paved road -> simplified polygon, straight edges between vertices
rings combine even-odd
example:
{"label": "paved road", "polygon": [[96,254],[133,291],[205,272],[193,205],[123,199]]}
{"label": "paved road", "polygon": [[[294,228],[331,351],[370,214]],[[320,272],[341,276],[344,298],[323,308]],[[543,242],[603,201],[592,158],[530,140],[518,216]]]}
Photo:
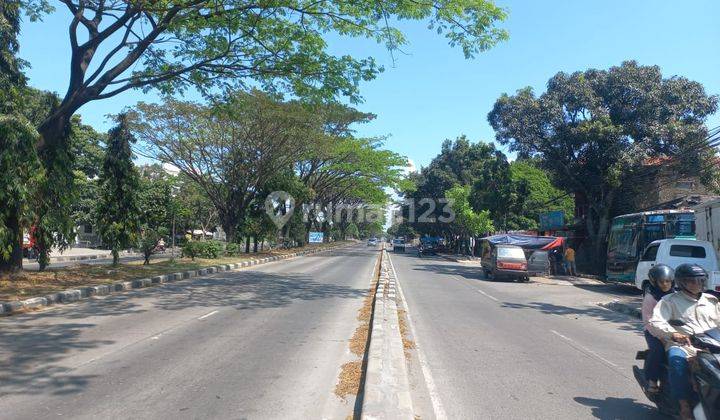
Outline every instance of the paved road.
{"label": "paved road", "polygon": [[[607,286],[574,286],[569,284],[493,282],[482,279],[478,268],[436,258],[418,258],[412,254],[391,254],[408,307],[420,352],[431,380],[429,390],[417,390],[416,395],[418,407],[431,406],[433,394],[447,418],[498,419],[646,419],[659,417],[636,385],[632,372],[636,350],[644,348],[644,340],[640,333],[640,324],[627,317],[598,307],[597,302],[610,300]],[[413,370],[423,372],[420,367],[414,365]]]}
{"label": "paved road", "polygon": [[173,283],[156,288],[98,299],[34,314],[0,319],[0,419],[76,418],[137,418],[170,419],[213,418],[343,418],[352,413],[352,401],[343,403],[333,393],[341,365],[350,358],[348,342],[357,325],[356,316],[369,285],[377,252],[362,246],[268,264],[250,270],[222,273],[203,279]]}

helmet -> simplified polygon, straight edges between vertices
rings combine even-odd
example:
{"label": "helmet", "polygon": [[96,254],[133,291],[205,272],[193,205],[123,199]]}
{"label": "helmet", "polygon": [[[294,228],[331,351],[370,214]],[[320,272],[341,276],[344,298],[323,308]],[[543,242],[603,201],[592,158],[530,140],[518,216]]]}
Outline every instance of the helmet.
{"label": "helmet", "polygon": [[673,282],[675,276],[675,272],[670,266],[663,264],[659,264],[654,266],[650,269],[648,274],[649,280],[652,285],[657,288],[660,281],[669,281]]}
{"label": "helmet", "polygon": [[702,290],[706,290],[707,286],[708,274],[700,265],[685,263],[678,266],[675,270],[675,278],[679,287],[684,288],[686,282],[692,280],[702,282]]}

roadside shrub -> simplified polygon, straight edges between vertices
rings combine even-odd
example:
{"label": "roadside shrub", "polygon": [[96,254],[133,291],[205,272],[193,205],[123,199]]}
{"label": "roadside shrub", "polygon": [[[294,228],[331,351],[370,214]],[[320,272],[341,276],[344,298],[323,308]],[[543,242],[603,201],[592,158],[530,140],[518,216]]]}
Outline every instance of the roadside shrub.
{"label": "roadside shrub", "polygon": [[182,247],[182,257],[188,257],[194,260],[197,255],[198,257],[199,247],[196,245],[200,242],[192,241],[187,241]]}
{"label": "roadside shrub", "polygon": [[228,243],[226,247],[225,252],[227,256],[237,256],[242,252],[242,248],[240,244],[231,242],[232,243]]}
{"label": "roadside shrub", "polygon": [[216,259],[220,258],[223,252],[223,243],[216,241],[200,241],[196,243],[199,245],[198,256],[201,258],[212,259]]}

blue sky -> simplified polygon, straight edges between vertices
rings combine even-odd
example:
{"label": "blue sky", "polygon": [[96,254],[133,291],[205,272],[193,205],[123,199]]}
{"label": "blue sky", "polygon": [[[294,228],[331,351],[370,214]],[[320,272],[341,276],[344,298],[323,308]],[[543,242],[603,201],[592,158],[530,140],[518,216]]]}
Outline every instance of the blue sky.
{"label": "blue sky", "polygon": [[[459,49],[449,47],[444,38],[429,30],[421,23],[403,23],[401,27],[406,33],[410,43],[403,48],[408,54],[396,54],[394,67],[390,54],[381,46],[368,41],[330,38],[332,52],[359,56],[373,55],[387,70],[376,79],[360,86],[365,102],[358,107],[379,117],[370,124],[359,128],[360,135],[391,135],[386,146],[405,155],[418,165],[425,165],[438,153],[443,140],[465,134],[473,140],[493,141],[494,134],[485,117],[500,94],[531,85],[538,92],[543,91],[546,81],[559,70],[569,72],[591,68],[607,68],[632,58],[646,65],[660,65],[665,76],[680,75],[701,82],[709,93],[720,94],[720,26],[717,21],[720,11],[720,0],[672,2],[668,0],[542,1],[520,1],[498,0],[497,4],[509,10],[509,18],[501,25],[509,31],[510,39],[471,60],[466,60]],[[33,65],[28,72],[31,86],[64,93],[67,85],[69,64],[67,27],[68,13],[62,10],[39,23],[24,23],[21,39],[21,56]],[[110,127],[105,117],[137,102],[157,100],[157,95],[132,91],[107,100],[89,103],[79,111],[85,121],[103,131]],[[707,122],[710,127],[720,125],[720,114],[716,114]]]}

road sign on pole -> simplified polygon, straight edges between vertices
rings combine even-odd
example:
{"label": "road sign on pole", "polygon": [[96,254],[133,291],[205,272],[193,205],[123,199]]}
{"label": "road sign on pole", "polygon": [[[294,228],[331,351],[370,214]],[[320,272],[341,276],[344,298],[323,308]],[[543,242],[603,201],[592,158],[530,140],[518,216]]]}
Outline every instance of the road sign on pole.
{"label": "road sign on pole", "polygon": [[322,243],[324,238],[324,236],[323,232],[312,232],[312,230],[309,234],[309,242],[312,243]]}

